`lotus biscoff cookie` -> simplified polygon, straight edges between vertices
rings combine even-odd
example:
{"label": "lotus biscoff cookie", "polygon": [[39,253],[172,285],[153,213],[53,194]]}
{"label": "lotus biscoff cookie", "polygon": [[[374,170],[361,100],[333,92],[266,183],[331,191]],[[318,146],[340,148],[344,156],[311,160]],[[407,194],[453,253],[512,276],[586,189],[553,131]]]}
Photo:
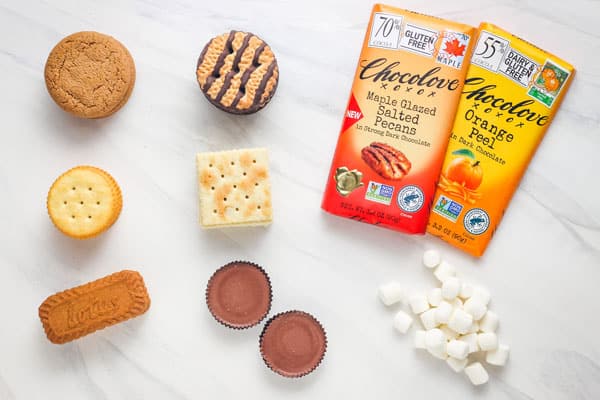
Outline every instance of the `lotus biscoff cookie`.
{"label": "lotus biscoff cookie", "polygon": [[199,188],[200,212],[200,222],[203,228],[213,228],[266,225],[271,223],[272,217],[271,191],[268,164],[268,154],[266,149],[244,149],[210,153],[203,153],[197,154],[197,165]]}
{"label": "lotus biscoff cookie", "polygon": [[47,198],[47,207],[48,213],[54,225],[64,234],[77,239],[83,239],[95,236],[105,231],[118,219],[122,206],[122,197],[120,188],[112,176],[100,168],[89,166],[79,166],[69,170],[56,179],[49,191]]}
{"label": "lotus biscoff cookie", "polygon": [[109,116],[116,112],[127,102],[133,89],[136,75],[134,62],[127,48],[113,37],[96,32],[78,32],[64,38],[54,47],[48,57],[45,68],[45,80],[48,91],[52,98],[63,110],[82,118],[100,118]]}
{"label": "lotus biscoff cookie", "polygon": [[202,91],[210,102],[217,107],[225,111],[236,114],[250,114],[262,109],[271,99],[275,92],[278,82],[279,73],[277,61],[270,47],[259,37],[251,33],[235,31],[231,31],[212,39],[207,43],[198,59],[196,71],[197,80]]}
{"label": "lotus biscoff cookie", "polygon": [[376,3],[373,9],[363,44],[324,194],[322,208],[329,213],[411,234],[424,234],[436,184],[442,163],[465,76],[476,30],[469,26]]}
{"label": "lotus biscoff cookie", "polygon": [[146,312],[150,306],[150,299],[142,277],[137,271],[124,270],[86,284],[66,290],[48,297],[39,307],[39,315],[48,339],[54,344],[62,344],[115,324],[138,316]]}

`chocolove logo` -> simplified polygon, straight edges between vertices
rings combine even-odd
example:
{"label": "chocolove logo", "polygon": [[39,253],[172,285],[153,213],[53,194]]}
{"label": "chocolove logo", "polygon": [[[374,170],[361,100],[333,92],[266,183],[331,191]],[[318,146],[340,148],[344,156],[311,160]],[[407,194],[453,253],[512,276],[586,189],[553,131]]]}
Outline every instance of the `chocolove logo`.
{"label": "chocolove logo", "polygon": [[[508,115],[507,122],[513,122],[516,118],[537,124],[539,126],[543,126],[547,124],[549,120],[549,116],[535,111],[534,107],[529,107],[536,102],[531,99],[519,100],[507,99],[500,97],[496,94],[497,85],[493,84],[487,84],[485,78],[481,77],[473,77],[466,79],[463,94],[466,95],[466,99],[473,100],[489,106],[498,110],[506,112]],[[519,123],[516,127],[523,127],[523,123]],[[503,114],[499,112],[496,114],[500,116]]]}
{"label": "chocolove logo", "polygon": [[387,58],[378,58],[372,61],[364,60],[360,64],[361,70],[359,76],[360,80],[370,80],[373,82],[380,82],[383,89],[387,89],[387,85],[391,83],[396,85],[391,88],[397,91],[401,85],[408,85],[420,87],[425,87],[433,89],[446,89],[450,91],[456,90],[460,85],[459,79],[448,79],[438,76],[442,68],[438,67],[433,68],[423,73],[402,71],[399,67],[401,63],[397,61],[389,62]]}

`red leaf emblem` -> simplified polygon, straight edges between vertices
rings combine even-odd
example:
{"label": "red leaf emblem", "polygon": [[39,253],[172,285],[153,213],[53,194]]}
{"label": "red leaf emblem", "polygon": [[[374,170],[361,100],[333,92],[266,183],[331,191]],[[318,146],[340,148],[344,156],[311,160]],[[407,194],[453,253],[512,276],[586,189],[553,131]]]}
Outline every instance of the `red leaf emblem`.
{"label": "red leaf emblem", "polygon": [[446,42],[445,45],[444,52],[457,57],[463,56],[466,48],[466,46],[461,44],[459,40],[455,38],[451,41]]}

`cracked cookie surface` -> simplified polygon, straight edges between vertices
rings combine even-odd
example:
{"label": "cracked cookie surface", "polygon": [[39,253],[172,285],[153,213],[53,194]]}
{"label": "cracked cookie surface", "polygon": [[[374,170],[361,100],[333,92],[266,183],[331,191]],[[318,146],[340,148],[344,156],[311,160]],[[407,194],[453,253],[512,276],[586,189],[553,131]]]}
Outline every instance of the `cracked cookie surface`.
{"label": "cracked cookie surface", "polygon": [[236,114],[250,114],[262,109],[271,99],[277,87],[279,72],[276,59],[271,49],[262,39],[251,33],[235,31],[231,31],[211,39],[205,46],[198,60],[196,71],[197,80],[203,93],[212,104],[225,111]]}
{"label": "cracked cookie surface", "polygon": [[78,32],[64,38],[54,47],[48,57],[45,68],[45,80],[48,91],[55,102],[64,110],[79,117],[88,118],[101,118],[111,115],[120,109],[128,100],[135,82],[135,67],[133,59],[127,49],[118,41],[110,36],[95,32]]}

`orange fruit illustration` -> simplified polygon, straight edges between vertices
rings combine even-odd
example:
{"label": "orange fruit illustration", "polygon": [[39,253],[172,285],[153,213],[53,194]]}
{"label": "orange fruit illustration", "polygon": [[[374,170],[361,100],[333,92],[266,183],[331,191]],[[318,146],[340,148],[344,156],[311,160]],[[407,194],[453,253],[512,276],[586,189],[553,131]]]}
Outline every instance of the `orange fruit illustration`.
{"label": "orange fruit illustration", "polygon": [[542,76],[545,81],[547,81],[551,79],[556,77],[554,70],[550,68],[545,68],[542,73]]}
{"label": "orange fruit illustration", "polygon": [[445,171],[445,174],[448,179],[461,184],[467,188],[473,190],[477,189],[481,184],[483,176],[483,171],[479,162],[466,157],[455,157],[448,165]]}
{"label": "orange fruit illustration", "polygon": [[547,79],[544,84],[546,89],[551,92],[556,91],[559,87],[559,81],[554,76],[553,78]]}

